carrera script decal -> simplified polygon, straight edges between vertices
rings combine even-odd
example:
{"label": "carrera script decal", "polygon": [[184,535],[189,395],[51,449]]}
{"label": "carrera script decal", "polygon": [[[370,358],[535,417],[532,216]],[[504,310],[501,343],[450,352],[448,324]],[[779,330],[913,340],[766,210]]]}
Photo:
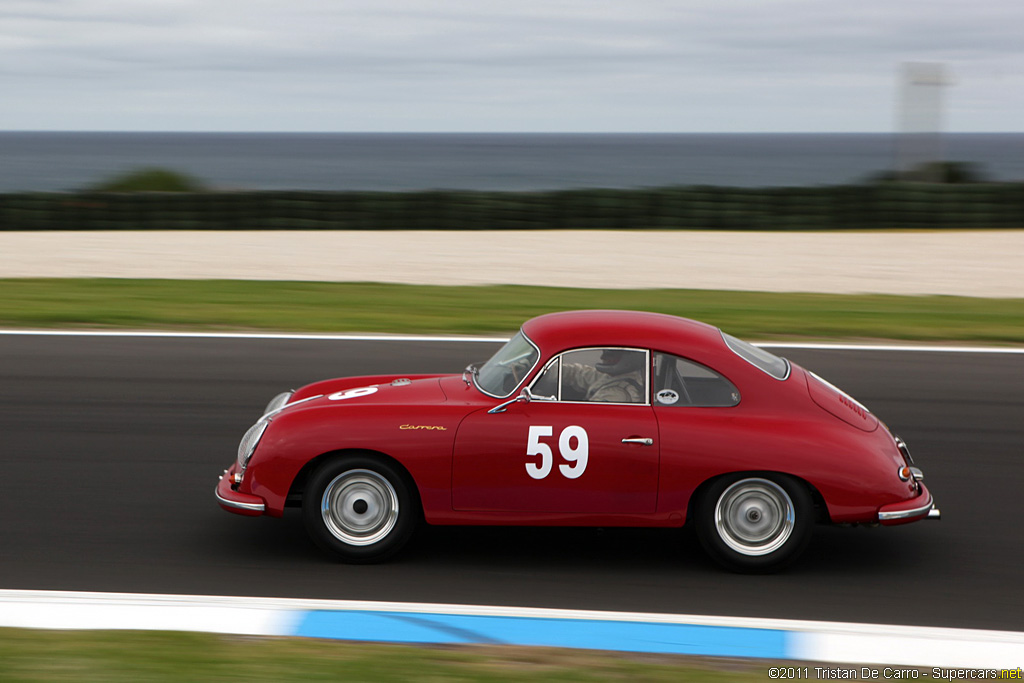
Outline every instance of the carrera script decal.
{"label": "carrera script decal", "polygon": [[444,426],[426,425],[416,425],[404,424],[399,427],[400,430],[412,430],[445,431],[448,429]]}
{"label": "carrera script decal", "polygon": [[344,400],[366,396],[376,393],[378,390],[378,386],[367,386],[369,387],[356,388],[330,394],[327,398],[333,401]]}
{"label": "carrera script decal", "polygon": [[[559,464],[559,472],[567,478],[572,479],[580,478],[587,466],[589,455],[589,436],[582,426],[571,425],[562,430],[558,440],[559,453],[562,458],[571,464]],[[524,467],[531,478],[539,480],[549,476],[553,466],[553,452],[549,445],[540,441],[540,437],[551,437],[553,433],[553,426],[530,426],[528,434],[527,456],[540,456],[540,462],[527,462]]]}

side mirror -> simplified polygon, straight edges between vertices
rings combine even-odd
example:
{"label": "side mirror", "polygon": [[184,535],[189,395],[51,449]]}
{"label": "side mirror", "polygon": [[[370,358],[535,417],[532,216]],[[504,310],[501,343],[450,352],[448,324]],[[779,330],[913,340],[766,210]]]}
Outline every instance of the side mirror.
{"label": "side mirror", "polygon": [[493,414],[505,412],[508,406],[514,403],[521,402],[527,403],[531,402],[534,398],[528,387],[525,387],[520,393],[519,395],[500,404],[489,410],[488,409],[488,414]]}

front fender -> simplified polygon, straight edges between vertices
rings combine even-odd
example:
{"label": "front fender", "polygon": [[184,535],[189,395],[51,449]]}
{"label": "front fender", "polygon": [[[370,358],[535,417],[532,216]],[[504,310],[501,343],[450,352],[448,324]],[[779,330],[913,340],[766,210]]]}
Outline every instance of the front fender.
{"label": "front fender", "polygon": [[266,501],[266,514],[281,517],[289,493],[296,478],[306,464],[325,454],[348,451],[368,451],[385,453],[408,471],[418,488],[425,512],[437,508],[448,510],[451,506],[451,462],[455,432],[461,415],[441,406],[411,408],[395,406],[351,406],[341,412],[328,406],[281,414],[271,421],[252,458],[239,490],[259,497]]}

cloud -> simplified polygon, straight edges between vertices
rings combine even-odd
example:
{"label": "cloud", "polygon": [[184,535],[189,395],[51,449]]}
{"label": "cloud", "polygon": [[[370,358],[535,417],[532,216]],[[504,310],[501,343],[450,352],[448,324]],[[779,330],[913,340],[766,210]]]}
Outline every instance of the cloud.
{"label": "cloud", "polygon": [[1024,103],[1024,42],[1019,39],[1024,3],[1005,0],[969,5],[945,1],[831,3],[814,0],[724,0],[604,2],[597,0],[525,0],[499,5],[471,0],[359,0],[325,3],[314,0],[228,2],[220,0],[6,0],[0,6],[0,73],[10,106],[0,113],[0,127],[118,128],[367,130],[886,130],[891,126],[897,67],[905,60],[946,61],[958,78],[949,100],[953,119],[964,129],[1020,129],[1015,114]]}

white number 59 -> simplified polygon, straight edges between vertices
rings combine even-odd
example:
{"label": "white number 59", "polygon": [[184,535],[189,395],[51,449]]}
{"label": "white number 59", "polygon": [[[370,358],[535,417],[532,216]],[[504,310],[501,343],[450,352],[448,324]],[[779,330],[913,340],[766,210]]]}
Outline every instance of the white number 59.
{"label": "white number 59", "polygon": [[[580,426],[572,425],[565,428],[559,436],[559,451],[562,458],[571,464],[559,464],[559,470],[565,478],[576,479],[583,474],[588,464],[589,442],[586,430]],[[529,476],[534,479],[543,479],[550,474],[553,464],[553,452],[549,445],[540,441],[541,437],[552,437],[554,428],[550,426],[529,426],[527,456],[540,456],[540,462],[527,462],[525,466]]]}

